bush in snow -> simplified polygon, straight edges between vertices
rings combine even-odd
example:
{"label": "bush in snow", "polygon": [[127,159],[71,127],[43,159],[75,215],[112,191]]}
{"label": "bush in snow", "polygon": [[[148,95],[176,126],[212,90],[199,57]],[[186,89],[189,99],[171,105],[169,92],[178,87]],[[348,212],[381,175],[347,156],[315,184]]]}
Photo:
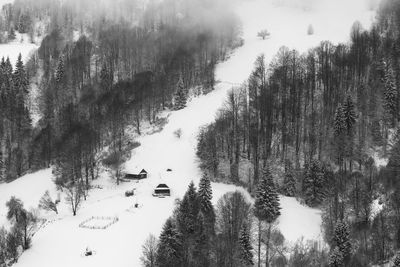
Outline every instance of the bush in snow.
{"label": "bush in snow", "polygon": [[180,127],[179,129],[178,129],[175,131],[174,132],[175,137],[179,139],[182,135],[182,131]]}
{"label": "bush in snow", "polygon": [[257,33],[257,36],[263,39],[264,41],[265,39],[265,38],[270,36],[270,32],[269,34],[268,30],[264,29]]}
{"label": "bush in snow", "polygon": [[57,200],[53,200],[50,195],[49,191],[46,191],[45,193],[40,200],[39,204],[39,208],[43,209],[47,211],[54,211],[57,215],[58,213],[57,204],[58,204]]}

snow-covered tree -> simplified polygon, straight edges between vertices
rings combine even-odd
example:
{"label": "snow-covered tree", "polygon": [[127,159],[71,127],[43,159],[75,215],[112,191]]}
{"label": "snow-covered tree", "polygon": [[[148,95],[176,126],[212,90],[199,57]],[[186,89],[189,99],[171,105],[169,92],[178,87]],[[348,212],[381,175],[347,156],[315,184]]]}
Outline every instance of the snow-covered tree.
{"label": "snow-covered tree", "polygon": [[157,252],[156,262],[156,266],[164,267],[175,266],[180,266],[183,257],[182,252],[182,243],[181,236],[179,232],[174,224],[172,219],[170,217],[166,222],[160,235],[159,240]]}
{"label": "snow-covered tree", "polygon": [[336,245],[339,250],[343,256],[343,258],[345,261],[349,258],[351,251],[350,235],[348,226],[346,222],[342,221],[341,221],[336,224],[336,226],[334,232],[334,236],[333,238]]}
{"label": "snow-covered tree", "polygon": [[291,197],[295,196],[296,192],[296,181],[293,172],[291,164],[287,164],[286,168],[285,169],[285,173],[282,190],[284,195]]}
{"label": "snow-covered tree", "polygon": [[212,197],[212,193],[211,182],[207,174],[208,173],[204,173],[200,181],[199,186],[198,194],[200,202],[200,207],[202,212],[208,213],[209,211],[213,209],[212,202],[211,204]]}
{"label": "snow-covered tree", "polygon": [[336,136],[339,136],[345,132],[347,128],[346,123],[346,118],[344,110],[341,104],[339,104],[336,110],[334,120],[334,132]]}
{"label": "snow-covered tree", "polygon": [[268,167],[266,167],[263,172],[263,176],[257,188],[255,201],[254,206],[254,213],[256,217],[260,220],[265,222],[270,223],[274,222],[280,215],[280,209],[279,196],[276,189],[273,179],[272,175]]}
{"label": "snow-covered tree", "polygon": [[398,94],[396,86],[394,73],[391,65],[389,64],[388,64],[385,71],[384,84],[384,106],[387,113],[389,115],[394,118],[398,116],[397,112]]}
{"label": "snow-covered tree", "polygon": [[321,203],[325,195],[325,177],[323,167],[321,163],[317,160],[313,160],[307,164],[306,163],[304,176],[303,181],[303,191],[305,195],[305,199],[307,204],[311,206],[317,205]]}
{"label": "snow-covered tree", "polygon": [[[262,221],[267,223],[266,244],[266,266],[269,267],[269,256],[271,244],[270,245],[271,236],[272,224],[280,215],[280,208],[279,196],[274,183],[272,175],[270,170],[267,166],[265,169],[264,167],[262,178],[257,187],[256,196],[254,206],[254,213],[255,217],[259,220],[259,226],[261,226],[260,222]],[[258,247],[260,251],[261,231],[261,227],[259,227],[259,238]],[[260,252],[259,254],[259,261],[260,259]]]}
{"label": "snow-covered tree", "polygon": [[187,92],[184,87],[184,84],[182,78],[180,78],[177,85],[177,89],[176,93],[174,97],[174,108],[175,110],[179,110],[185,108],[187,103]]}
{"label": "snow-covered tree", "polygon": [[157,249],[158,243],[156,238],[155,236],[151,234],[146,240],[142,247],[142,255],[140,259],[142,263],[142,266],[147,267],[156,267]]}
{"label": "snow-covered tree", "polygon": [[329,257],[329,263],[328,261],[329,267],[343,267],[344,265],[344,258],[342,253],[337,246],[331,253]]}
{"label": "snow-covered tree", "polygon": [[246,224],[243,224],[242,228],[240,232],[239,240],[240,248],[240,259],[244,266],[251,266],[254,264],[253,257],[253,248],[251,244],[250,234]]}

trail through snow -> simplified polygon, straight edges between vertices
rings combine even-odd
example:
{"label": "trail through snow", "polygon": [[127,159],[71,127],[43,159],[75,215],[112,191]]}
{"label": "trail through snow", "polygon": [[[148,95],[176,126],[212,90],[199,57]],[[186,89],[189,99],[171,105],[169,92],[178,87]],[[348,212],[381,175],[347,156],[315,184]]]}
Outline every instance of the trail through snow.
{"label": "trail through snow", "polygon": [[[71,216],[67,206],[61,204],[59,216],[49,215],[51,219],[34,237],[32,248],[26,251],[15,266],[26,267],[116,266],[120,267],[140,266],[141,246],[150,233],[158,236],[166,219],[171,215],[176,198],[181,198],[192,180],[197,186],[200,176],[196,156],[196,138],[200,127],[213,121],[218,110],[226,99],[227,91],[233,86],[229,83],[242,83],[248,78],[257,55],[264,52],[269,62],[282,45],[297,49],[303,52],[324,40],[335,42],[348,40],[350,28],[355,20],[360,20],[366,29],[371,23],[374,13],[368,10],[364,0],[352,0],[350,5],[347,0],[300,0],[296,2],[305,4],[295,6],[275,0],[243,0],[236,9],[243,22],[243,30],[244,46],[237,49],[226,62],[219,63],[216,70],[216,79],[222,81],[211,94],[192,99],[185,109],[171,113],[168,118],[168,122],[162,131],[139,138],[141,146],[133,151],[131,160],[126,163],[126,170],[145,168],[149,173],[149,178],[138,183],[124,183],[118,187],[112,185],[106,176],[99,180],[104,189],[94,189],[75,217]],[[282,211],[279,226],[286,239],[292,242],[303,236],[307,239],[320,239],[321,211],[303,206],[293,198],[281,197]],[[11,194],[22,198],[27,206],[37,206],[37,201],[47,188],[55,195],[55,190],[51,182],[51,171],[44,170],[8,184],[0,185],[0,223],[5,221],[5,202]],[[92,216],[117,216],[119,221],[105,230],[94,230],[79,228],[78,225]],[[160,199],[151,196],[154,187],[161,182],[168,184],[172,191],[172,197]],[[214,204],[226,192],[243,189],[231,185],[213,184]],[[271,37],[263,41],[256,37],[257,31],[266,28],[271,32]],[[87,246],[95,250],[97,254],[89,258],[80,256]],[[136,195],[132,198],[125,198],[124,191],[136,187]],[[308,24],[313,24],[315,32],[312,36],[306,35]],[[178,129],[182,130],[181,138],[175,137],[174,132]],[[136,200],[140,205],[139,209],[132,208]],[[312,7],[306,7],[310,2],[319,3]],[[170,174],[166,174],[167,167],[173,170]]]}

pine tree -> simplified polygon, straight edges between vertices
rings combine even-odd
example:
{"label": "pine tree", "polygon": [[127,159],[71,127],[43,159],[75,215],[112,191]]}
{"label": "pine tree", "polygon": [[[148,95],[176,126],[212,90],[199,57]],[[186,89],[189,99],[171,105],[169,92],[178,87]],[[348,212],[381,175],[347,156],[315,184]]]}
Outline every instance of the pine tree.
{"label": "pine tree", "polygon": [[210,237],[208,233],[210,231],[206,225],[204,215],[199,212],[197,220],[198,223],[194,245],[192,253],[193,261],[193,266],[206,267],[210,266],[211,258],[211,252],[212,246]]}
{"label": "pine tree", "polygon": [[388,64],[385,71],[384,84],[385,91],[384,92],[384,107],[387,113],[390,117],[392,119],[396,119],[398,115],[397,112],[398,94],[395,81],[394,73],[391,65],[389,64]]}
{"label": "pine tree", "polygon": [[212,193],[211,182],[207,174],[205,172],[200,180],[198,194],[200,206],[200,210],[201,212],[204,216],[204,223],[206,226],[209,235],[214,235],[215,215],[214,207],[213,206],[211,201],[212,199]]}
{"label": "pine tree", "polygon": [[283,194],[287,196],[291,197],[295,196],[296,192],[296,182],[291,165],[292,164],[288,164],[285,169],[285,173],[283,185]]}
{"label": "pine tree", "polygon": [[239,240],[240,248],[240,259],[244,266],[251,266],[254,264],[253,257],[253,249],[251,243],[249,231],[247,228],[246,224],[243,224],[242,228],[240,232]]}
{"label": "pine tree", "polygon": [[346,122],[346,118],[344,110],[341,104],[339,104],[336,110],[334,120],[334,132],[336,136],[339,136],[345,132],[347,128]]}
{"label": "pine tree", "polygon": [[280,209],[279,197],[276,189],[274,184],[272,174],[267,166],[264,170],[262,179],[259,184],[256,193],[256,197],[254,205],[254,213],[257,218],[262,221],[266,221],[267,223],[271,223],[275,221],[280,215]]}
{"label": "pine tree", "polygon": [[182,78],[180,78],[178,82],[177,87],[178,87],[174,98],[174,108],[175,110],[179,110],[184,108],[186,107],[187,99],[187,93],[184,87],[184,84]]}
{"label": "pine tree", "polygon": [[334,236],[333,238],[336,245],[343,256],[344,261],[346,261],[349,259],[351,251],[350,235],[347,223],[343,221],[339,221],[336,225],[334,232]]}
{"label": "pine tree", "polygon": [[157,252],[156,261],[156,266],[163,267],[171,267],[180,266],[182,262],[182,245],[181,236],[170,217],[166,222],[160,235]]}
{"label": "pine tree", "polygon": [[329,257],[329,263],[328,261],[329,267],[343,267],[344,265],[344,258],[342,253],[337,246],[332,252]]}
{"label": "pine tree", "polygon": [[315,206],[321,203],[325,195],[325,177],[323,168],[320,162],[316,160],[312,160],[310,163],[305,166],[305,172],[303,182],[303,190],[306,199],[306,203],[311,206]]}
{"label": "pine tree", "polygon": [[354,104],[352,100],[350,95],[348,95],[346,100],[343,106],[343,109],[346,127],[348,135],[349,135],[352,133],[353,127],[356,121],[356,116]]}
{"label": "pine tree", "polygon": [[18,104],[22,106],[24,105],[24,102],[28,93],[28,86],[29,84],[24,65],[23,63],[21,54],[19,54],[16,65],[14,73],[12,78],[13,82],[14,88],[17,92],[17,95],[19,103]]}
{"label": "pine tree", "polygon": [[[263,171],[262,179],[259,183],[257,188],[255,201],[254,206],[254,214],[258,219],[260,221],[265,221],[268,225],[266,236],[266,261],[266,267],[270,266],[269,265],[269,257],[271,234],[272,223],[280,216],[280,206],[279,197],[276,188],[274,184],[272,175],[269,168],[267,166]],[[259,235],[259,242],[258,246],[260,251],[260,232]]]}
{"label": "pine tree", "polygon": [[177,222],[178,230],[182,233],[184,238],[189,235],[193,234],[196,230],[197,218],[200,208],[198,194],[195,187],[193,182],[191,182],[186,193],[185,194],[180,204],[178,209]]}
{"label": "pine tree", "polygon": [[212,193],[211,182],[207,174],[205,172],[200,180],[198,194],[200,201],[200,207],[202,212],[206,213],[210,211],[213,207],[211,202],[212,198]]}

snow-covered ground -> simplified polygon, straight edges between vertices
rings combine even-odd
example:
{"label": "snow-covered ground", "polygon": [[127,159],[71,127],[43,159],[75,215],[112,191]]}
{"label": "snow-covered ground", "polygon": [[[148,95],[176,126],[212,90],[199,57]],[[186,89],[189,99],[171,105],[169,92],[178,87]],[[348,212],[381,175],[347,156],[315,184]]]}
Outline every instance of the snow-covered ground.
{"label": "snow-covered ground", "polygon": [[[30,42],[27,34],[20,34],[16,31],[16,39],[11,42],[4,44],[0,44],[0,60],[3,56],[5,58],[9,57],[11,64],[15,67],[16,62],[19,55],[21,52],[22,59],[23,59],[25,63],[29,58],[29,57],[38,47],[37,45]],[[0,1],[0,5],[1,7],[1,3]]]}
{"label": "snow-covered ground", "polygon": [[[245,0],[236,8],[243,22],[243,36],[245,44],[234,52],[228,60],[219,64],[216,71],[216,77],[220,82],[212,93],[193,99],[185,109],[171,113],[163,130],[151,135],[145,135],[137,140],[142,144],[133,151],[131,160],[127,162],[125,168],[129,170],[145,168],[149,173],[149,178],[140,182],[124,183],[118,187],[112,184],[105,173],[102,178],[97,181],[102,189],[94,189],[74,218],[64,203],[60,203],[60,214],[56,216],[48,214],[50,222],[34,236],[32,247],[24,253],[16,265],[17,267],[32,266],[50,267],[91,266],[140,266],[141,247],[148,235],[152,233],[158,236],[165,221],[171,214],[174,207],[175,199],[182,197],[190,181],[198,183],[200,176],[195,152],[197,135],[200,127],[213,121],[216,113],[226,98],[226,93],[232,87],[231,83],[242,83],[247,79],[252,69],[255,58],[261,53],[265,53],[267,61],[271,60],[278,50],[283,45],[304,51],[324,40],[335,42],[348,40],[350,28],[354,21],[358,20],[367,28],[371,22],[374,13],[368,10],[367,5],[361,0],[321,0],[317,1],[305,0],[297,0],[296,5],[289,5],[290,1],[264,0]],[[303,206],[293,198],[281,197],[282,213],[278,226],[287,240],[293,242],[302,236],[306,239],[319,239],[321,235],[320,230],[321,220],[320,211]],[[46,170],[24,177],[10,184],[0,185],[0,223],[5,221],[4,215],[6,211],[4,203],[12,194],[24,200],[26,206],[37,206],[38,200],[46,189],[50,189],[54,197],[54,186],[51,182],[51,171]],[[79,224],[93,216],[118,217],[119,221],[104,230],[79,228]],[[167,183],[172,191],[172,197],[160,199],[151,196],[152,190],[160,183]],[[240,190],[245,193],[244,189],[233,186],[213,183],[214,203],[226,192]],[[265,27],[272,33],[270,38],[263,41],[256,37],[256,33]],[[83,257],[82,252],[88,246],[97,252],[93,257]],[[136,188],[135,196],[128,198],[124,196],[124,191]],[[315,34],[311,36],[306,35],[308,24],[313,24]],[[182,136],[178,139],[173,133],[178,129],[182,129]],[[141,205],[138,210],[132,206],[137,202]],[[172,173],[166,174],[166,168],[172,169]],[[312,7],[307,6],[312,2],[317,4]]]}

